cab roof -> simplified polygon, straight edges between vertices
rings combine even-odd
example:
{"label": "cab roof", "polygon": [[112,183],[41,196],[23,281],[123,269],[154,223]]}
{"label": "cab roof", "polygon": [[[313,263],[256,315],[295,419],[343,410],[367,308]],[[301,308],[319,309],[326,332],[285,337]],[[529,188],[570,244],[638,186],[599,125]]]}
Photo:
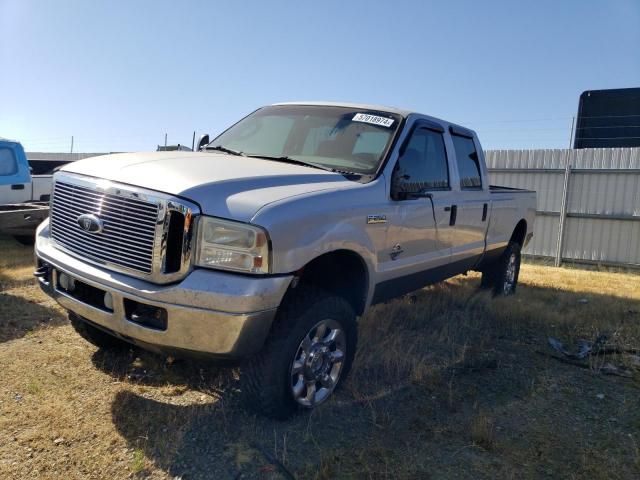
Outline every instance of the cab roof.
{"label": "cab roof", "polygon": [[382,112],[386,112],[399,115],[406,119],[409,115],[414,115],[420,118],[437,122],[442,124],[447,127],[456,127],[460,130],[471,136],[475,135],[475,131],[461,125],[415,111],[380,105],[343,102],[315,101],[296,101],[294,102],[280,102],[272,105],[298,105],[321,106],[326,106],[343,107],[356,109],[371,110]]}
{"label": "cab roof", "polygon": [[281,102],[272,105],[299,105],[322,106],[326,106],[343,107],[356,109],[371,110],[396,114],[406,118],[409,115],[413,113],[418,113],[409,110],[399,109],[400,108],[379,105],[371,104],[365,104],[342,102],[314,101],[297,101],[293,102]]}

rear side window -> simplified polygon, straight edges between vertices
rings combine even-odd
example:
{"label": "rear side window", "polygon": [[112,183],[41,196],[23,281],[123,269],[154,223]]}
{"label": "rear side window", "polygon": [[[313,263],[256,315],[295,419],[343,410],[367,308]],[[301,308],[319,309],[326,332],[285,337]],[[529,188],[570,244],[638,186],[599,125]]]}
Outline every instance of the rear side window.
{"label": "rear side window", "polygon": [[419,128],[414,132],[397,164],[394,177],[398,183],[396,191],[411,192],[418,192],[428,190],[449,189],[449,179],[448,166],[444,141],[441,133],[425,128]]}
{"label": "rear side window", "polygon": [[472,138],[452,134],[451,136],[453,141],[458,169],[460,177],[460,187],[463,189],[481,189],[482,187],[479,160],[477,152]]}
{"label": "rear side window", "polygon": [[7,176],[16,174],[18,169],[17,166],[17,162],[13,150],[9,148],[4,148],[0,147],[0,176]]}

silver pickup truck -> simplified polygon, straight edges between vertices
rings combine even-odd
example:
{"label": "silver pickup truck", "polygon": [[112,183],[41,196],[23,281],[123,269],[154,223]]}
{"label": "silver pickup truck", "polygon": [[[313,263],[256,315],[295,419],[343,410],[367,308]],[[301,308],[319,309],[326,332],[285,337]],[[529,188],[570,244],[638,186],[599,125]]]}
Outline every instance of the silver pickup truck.
{"label": "silver pickup truck", "polygon": [[470,270],[482,271],[482,286],[502,295],[514,293],[518,278],[521,248],[531,239],[536,202],[535,192],[490,186],[482,150],[475,132],[439,119],[400,109],[355,104],[289,103],[259,108],[210,142],[202,140],[197,152],[159,152],[110,155],[74,162],[55,175],[49,220],[38,228],[36,246],[38,280],[43,289],[69,311],[72,324],[82,336],[103,349],[128,343],[177,356],[200,354],[216,359],[242,360],[242,388],[254,407],[273,417],[286,417],[298,407],[313,408],[327,399],[349,372],[357,344],[357,320],[370,306]]}

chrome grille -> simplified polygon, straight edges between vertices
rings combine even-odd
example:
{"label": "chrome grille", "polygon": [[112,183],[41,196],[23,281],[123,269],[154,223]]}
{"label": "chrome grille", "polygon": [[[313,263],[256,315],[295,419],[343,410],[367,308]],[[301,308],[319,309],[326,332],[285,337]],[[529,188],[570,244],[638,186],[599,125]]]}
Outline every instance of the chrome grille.
{"label": "chrome grille", "polygon": [[[114,194],[74,184],[57,181],[54,186],[50,217],[52,238],[59,244],[73,253],[104,263],[111,264],[145,274],[151,274],[153,270],[156,229],[159,221],[160,203],[146,201],[128,196]],[[78,217],[83,214],[97,214],[104,223],[103,231],[98,234],[88,232],[79,227]]]}

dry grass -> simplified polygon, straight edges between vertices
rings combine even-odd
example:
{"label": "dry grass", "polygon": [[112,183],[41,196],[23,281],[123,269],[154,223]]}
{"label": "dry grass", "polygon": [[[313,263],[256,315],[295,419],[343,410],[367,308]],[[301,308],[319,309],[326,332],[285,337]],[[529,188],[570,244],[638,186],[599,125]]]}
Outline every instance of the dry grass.
{"label": "dry grass", "polygon": [[480,414],[474,418],[471,425],[471,436],[474,444],[488,451],[493,450],[495,443],[495,424],[494,420],[484,414]]}
{"label": "dry grass", "polygon": [[[163,359],[134,349],[120,354],[100,352],[76,336],[58,308],[32,284],[30,251],[0,238],[0,478],[268,478],[333,478],[637,478],[640,473],[640,413],[638,408],[639,378],[605,377],[598,368],[582,369],[536,352],[548,352],[546,336],[555,336],[569,342],[607,332],[612,343],[626,348],[640,345],[640,276],[630,273],[523,265],[518,295],[507,299],[492,299],[488,293],[478,290],[478,276],[459,277],[373,309],[360,323],[360,346],[349,382],[330,404],[309,415],[300,415],[287,422],[274,422],[247,414],[239,405],[235,372],[206,364],[182,361],[169,366]],[[622,355],[611,355],[605,362],[623,363]]]}
{"label": "dry grass", "polygon": [[64,320],[63,311],[57,304],[35,287],[33,278],[34,262],[32,249],[20,245],[4,237],[0,237],[0,342],[2,342],[28,334],[42,327],[60,325]]}

